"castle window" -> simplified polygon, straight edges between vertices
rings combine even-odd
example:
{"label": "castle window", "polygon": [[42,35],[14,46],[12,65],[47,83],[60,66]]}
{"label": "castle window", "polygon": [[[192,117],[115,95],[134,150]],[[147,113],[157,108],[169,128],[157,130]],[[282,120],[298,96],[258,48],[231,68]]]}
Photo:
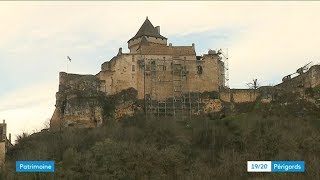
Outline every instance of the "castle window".
{"label": "castle window", "polygon": [[134,62],[135,58],[133,54],[132,57],[132,62]]}
{"label": "castle window", "polygon": [[199,75],[203,73],[203,69],[202,66],[197,66],[197,72]]}
{"label": "castle window", "polygon": [[156,63],[157,62],[153,61],[151,63],[151,71],[155,71],[156,69]]}
{"label": "castle window", "polygon": [[132,70],[134,73],[135,69],[135,65],[132,65]]}
{"label": "castle window", "polygon": [[146,65],[146,71],[150,71],[150,65]]}
{"label": "castle window", "polygon": [[163,66],[163,71],[166,71],[166,66]]}
{"label": "castle window", "polygon": [[163,57],[163,60],[165,60],[165,57]]}
{"label": "castle window", "polygon": [[184,60],[186,60],[186,57],[184,57]]}

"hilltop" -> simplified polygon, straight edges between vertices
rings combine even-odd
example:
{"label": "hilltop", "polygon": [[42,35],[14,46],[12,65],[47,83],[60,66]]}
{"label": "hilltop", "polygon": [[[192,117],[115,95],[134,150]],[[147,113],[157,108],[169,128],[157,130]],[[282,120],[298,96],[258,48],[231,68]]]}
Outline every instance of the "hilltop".
{"label": "hilltop", "polygon": [[[124,118],[120,121],[109,120],[107,125],[95,128],[68,128],[61,131],[44,131],[19,139],[16,145],[8,150],[6,166],[2,171],[2,178],[7,179],[132,179],[245,179],[251,178],[284,179],[319,179],[319,164],[317,160],[320,158],[320,131],[320,109],[312,100],[320,97],[320,88],[311,88],[305,90],[303,98],[299,93],[289,92],[284,92],[276,99],[268,103],[264,103],[260,100],[250,103],[237,104],[226,116],[216,116],[212,113],[196,116],[187,121],[178,121],[171,118],[157,118],[156,116],[145,118],[143,113],[135,113],[131,118]],[[306,166],[306,173],[278,174],[272,174],[246,173],[246,160],[305,160]],[[15,160],[54,160],[56,164],[56,172],[52,174],[21,174],[15,173]]]}

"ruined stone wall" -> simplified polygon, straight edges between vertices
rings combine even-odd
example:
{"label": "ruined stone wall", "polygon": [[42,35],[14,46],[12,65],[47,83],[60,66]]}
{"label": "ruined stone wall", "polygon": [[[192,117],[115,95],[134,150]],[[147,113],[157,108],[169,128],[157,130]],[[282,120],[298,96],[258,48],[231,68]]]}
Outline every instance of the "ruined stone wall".
{"label": "ruined stone wall", "polygon": [[310,84],[308,80],[308,74],[310,73],[304,73],[304,74],[297,76],[289,80],[287,80],[275,86],[278,87],[291,91],[293,91],[299,88],[308,87],[310,86]]}
{"label": "ruined stone wall", "polygon": [[316,66],[312,66],[309,71],[310,71],[309,78],[310,76],[310,85],[311,87],[315,87],[320,85],[320,65],[314,65]]}
{"label": "ruined stone wall", "polygon": [[59,75],[59,91],[69,91],[73,90],[90,91],[95,91],[99,89],[100,87],[100,81],[93,75],[85,75],[73,74],[69,74],[64,72],[60,72]]}
{"label": "ruined stone wall", "polygon": [[220,97],[220,101],[221,100],[225,102],[231,102],[231,91],[228,89],[226,89],[219,92]]}
{"label": "ruined stone wall", "polygon": [[112,109],[111,114],[111,119],[117,121],[122,119],[133,115],[139,111],[143,111],[143,100],[138,100],[137,97],[137,90],[133,88],[129,88],[118,93],[107,97],[105,102],[109,105],[109,109]]}
{"label": "ruined stone wall", "polygon": [[312,66],[308,71],[289,80],[283,82],[275,86],[285,90],[294,91],[301,89],[313,87],[320,85],[320,65],[314,65],[316,66]]}
{"label": "ruined stone wall", "polygon": [[260,94],[261,93],[257,90],[251,89],[225,89],[227,90],[220,91],[220,99],[225,102],[242,103],[250,102],[254,102]]}
{"label": "ruined stone wall", "polygon": [[100,98],[105,95],[100,91],[100,85],[101,81],[93,75],[88,75],[68,74],[64,72],[59,72],[59,90],[56,94],[56,108],[50,122],[50,128],[57,128],[76,125],[78,127],[94,127],[99,126],[102,122],[102,107]]}
{"label": "ruined stone wall", "polygon": [[231,94],[233,101],[233,102],[238,103],[250,102],[254,102],[257,98],[259,94],[260,93],[256,90],[252,89],[233,89],[231,90],[232,96]]}

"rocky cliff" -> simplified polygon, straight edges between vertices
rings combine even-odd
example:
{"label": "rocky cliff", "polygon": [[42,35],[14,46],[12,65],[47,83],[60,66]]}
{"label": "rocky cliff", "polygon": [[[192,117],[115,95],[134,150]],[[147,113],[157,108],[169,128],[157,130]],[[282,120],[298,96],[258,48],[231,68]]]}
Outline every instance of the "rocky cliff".
{"label": "rocky cliff", "polygon": [[[95,75],[88,75],[68,74],[62,71],[59,75],[59,90],[56,94],[56,108],[50,122],[51,129],[58,129],[66,127],[97,127],[108,122],[110,120],[120,120],[134,115],[135,113],[144,112],[144,100],[137,98],[138,92],[133,88],[123,90],[119,93],[112,95],[107,95],[101,88],[105,82],[99,80]],[[190,115],[208,114],[212,117],[217,118],[223,117],[231,113],[249,111],[258,103],[271,103],[280,99],[286,95],[294,93],[294,97],[307,100],[320,107],[320,99],[318,94],[320,81],[319,70],[320,66],[318,65],[312,67],[305,73],[290,80],[275,86],[271,86],[261,87],[257,89],[220,89],[220,92],[189,93],[189,101],[191,102],[190,94],[197,95],[197,100],[189,104],[180,104],[184,109],[195,107],[189,111]],[[159,107],[154,106],[149,108],[150,104],[146,104],[146,107],[151,109],[151,113],[155,113],[159,115]],[[169,98],[168,103],[174,101]],[[171,115],[167,111],[166,115]]]}
{"label": "rocky cliff", "polygon": [[96,77],[92,75],[86,75],[68,74],[61,71],[59,78],[59,90],[56,94],[56,108],[53,115],[51,119],[50,126],[54,129],[62,127],[71,127],[76,125],[78,127],[95,127],[101,125],[103,120],[103,102],[104,94],[99,91],[100,83]]}
{"label": "rocky cliff", "polygon": [[111,119],[118,120],[127,116],[131,116],[137,111],[143,109],[137,99],[137,92],[135,89],[131,88],[124,90],[117,94],[109,96],[107,96],[104,92],[100,91],[100,80],[92,75],[88,75],[68,74],[61,71],[59,79],[59,90],[56,94],[56,107],[50,122],[51,129],[58,129],[66,127],[97,127]]}

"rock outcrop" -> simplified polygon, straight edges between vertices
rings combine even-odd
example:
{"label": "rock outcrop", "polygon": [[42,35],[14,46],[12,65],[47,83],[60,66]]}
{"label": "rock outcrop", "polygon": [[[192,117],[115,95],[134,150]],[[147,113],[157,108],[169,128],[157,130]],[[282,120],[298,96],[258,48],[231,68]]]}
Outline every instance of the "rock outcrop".
{"label": "rock outcrop", "polygon": [[105,97],[103,93],[99,91],[100,83],[99,79],[92,75],[86,75],[68,74],[61,71],[59,79],[59,90],[56,94],[56,108],[52,117],[50,124],[51,128],[55,129],[65,127],[71,127],[75,126],[80,127],[93,127],[100,126],[103,121],[103,101]]}

